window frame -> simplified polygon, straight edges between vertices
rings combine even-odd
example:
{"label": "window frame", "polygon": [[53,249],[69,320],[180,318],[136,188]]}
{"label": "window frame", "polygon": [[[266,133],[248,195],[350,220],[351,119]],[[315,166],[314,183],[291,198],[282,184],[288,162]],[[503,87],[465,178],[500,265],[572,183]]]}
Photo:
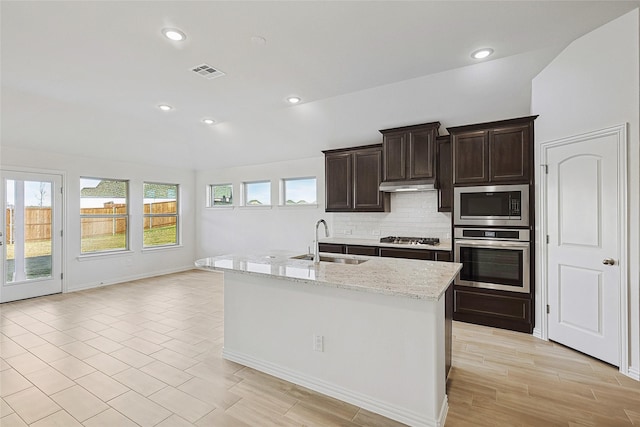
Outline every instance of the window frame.
{"label": "window frame", "polygon": [[[318,181],[316,176],[305,176],[301,177],[280,178],[280,206],[285,207],[294,207],[317,206],[318,194],[318,187],[317,183]],[[311,179],[315,180],[315,203],[295,204],[287,204],[287,182],[294,181],[311,180]]]}
{"label": "window frame", "polygon": [[[273,196],[272,191],[272,180],[256,180],[254,181],[242,181],[242,206],[252,208],[259,208],[261,207],[266,208],[270,208],[273,206],[272,197]],[[269,204],[248,204],[247,195],[247,184],[260,184],[263,183],[269,183]]]}
{"label": "window frame", "polygon": [[[93,177],[87,176],[80,176],[80,206],[79,211],[80,223],[80,257],[87,257],[112,254],[119,254],[130,251],[130,180],[126,179]],[[126,212],[123,214],[82,214],[82,180],[93,180],[119,182],[125,183],[125,200]],[[125,223],[125,244],[123,248],[101,250],[88,252],[84,252],[82,248],[83,237],[83,219],[100,219],[100,218],[113,220],[124,219]]]}
{"label": "window frame", "polygon": [[[142,250],[150,250],[180,246],[181,244],[180,208],[180,185],[162,182],[157,182],[143,181],[142,188],[143,219],[142,224]],[[144,210],[145,198],[145,185],[154,185],[175,186],[176,190],[176,196],[175,200],[176,204],[176,209],[175,213],[169,213],[155,214],[150,212],[145,214]],[[165,218],[168,217],[174,217],[176,226],[176,239],[175,243],[171,243],[151,246],[146,245],[144,236],[145,228],[144,224],[146,219],[149,218],[151,224],[153,219],[154,218]]]}
{"label": "window frame", "polygon": [[[232,183],[222,183],[220,184],[208,184],[207,188],[206,201],[206,208],[213,208],[217,209],[226,208],[232,208],[235,206],[234,197],[234,187]],[[231,188],[231,200],[232,200],[231,204],[225,205],[215,205],[214,194],[214,187],[225,187],[227,186]]]}

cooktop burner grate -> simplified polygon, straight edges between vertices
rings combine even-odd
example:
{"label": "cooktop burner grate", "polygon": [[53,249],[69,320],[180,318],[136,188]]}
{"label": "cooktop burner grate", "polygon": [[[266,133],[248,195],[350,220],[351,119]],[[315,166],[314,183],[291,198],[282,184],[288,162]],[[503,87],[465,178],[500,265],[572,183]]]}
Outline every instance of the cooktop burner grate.
{"label": "cooktop burner grate", "polygon": [[425,244],[428,245],[438,245],[440,241],[439,238],[421,237],[407,237],[389,236],[380,238],[380,243],[406,244],[409,245]]}

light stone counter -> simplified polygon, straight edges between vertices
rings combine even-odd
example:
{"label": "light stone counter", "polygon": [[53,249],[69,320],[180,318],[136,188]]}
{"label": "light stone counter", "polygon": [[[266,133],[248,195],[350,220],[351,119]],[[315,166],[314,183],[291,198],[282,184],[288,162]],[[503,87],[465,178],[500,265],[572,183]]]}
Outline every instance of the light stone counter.
{"label": "light stone counter", "polygon": [[328,257],[359,259],[367,261],[357,265],[328,262],[322,262],[315,264],[311,261],[290,258],[299,254],[283,252],[276,252],[272,254],[252,255],[226,255],[201,259],[195,262],[196,267],[207,270],[232,271],[249,275],[266,276],[291,281],[344,289],[424,300],[439,300],[460,270],[462,264],[455,263],[363,256],[328,254],[321,254]]}
{"label": "light stone counter", "polygon": [[421,249],[443,251],[452,251],[452,245],[451,240],[443,240],[437,245],[418,244],[414,245],[387,243],[380,243],[378,239],[348,238],[350,237],[331,237],[329,238],[319,239],[319,243],[339,244],[384,247],[388,247],[404,249]]}

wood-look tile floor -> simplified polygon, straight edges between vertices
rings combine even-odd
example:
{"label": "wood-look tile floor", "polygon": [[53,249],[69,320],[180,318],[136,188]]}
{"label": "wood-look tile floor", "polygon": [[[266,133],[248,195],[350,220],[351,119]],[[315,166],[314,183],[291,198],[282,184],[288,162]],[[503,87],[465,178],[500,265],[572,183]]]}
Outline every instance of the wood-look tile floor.
{"label": "wood-look tile floor", "polygon": [[[223,321],[222,283],[220,274],[194,271],[141,280],[85,291],[44,297],[0,305],[0,423],[1,427],[24,426],[85,426],[90,427],[137,426],[397,426],[401,424],[356,407],[222,359]],[[450,408],[446,426],[517,426],[640,425],[640,384],[619,374],[616,369],[556,344],[544,342],[527,335],[454,322],[454,366],[448,383]]]}

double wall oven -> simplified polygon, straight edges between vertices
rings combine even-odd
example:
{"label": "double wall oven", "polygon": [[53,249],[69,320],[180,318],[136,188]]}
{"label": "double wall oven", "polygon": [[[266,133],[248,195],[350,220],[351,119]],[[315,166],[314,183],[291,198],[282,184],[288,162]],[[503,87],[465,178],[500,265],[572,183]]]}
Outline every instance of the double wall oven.
{"label": "double wall oven", "polygon": [[462,268],[455,282],[455,304],[454,319],[528,332],[532,330],[531,309],[532,305],[531,266],[532,256],[529,196],[529,185],[511,185],[460,187],[454,188],[454,212],[453,216],[454,234],[454,260],[462,264]]}

